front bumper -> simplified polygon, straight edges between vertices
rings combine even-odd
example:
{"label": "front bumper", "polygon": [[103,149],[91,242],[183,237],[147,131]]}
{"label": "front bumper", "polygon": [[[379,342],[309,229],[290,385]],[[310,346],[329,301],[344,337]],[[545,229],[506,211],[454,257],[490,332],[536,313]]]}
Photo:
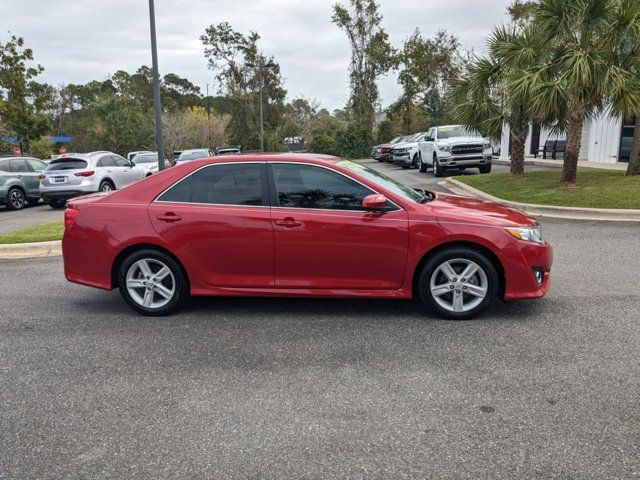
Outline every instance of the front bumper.
{"label": "front bumper", "polygon": [[[506,280],[504,296],[505,300],[540,298],[546,295],[550,287],[550,272],[553,261],[553,249],[548,243],[540,244],[518,240],[505,247],[504,255],[510,260],[504,263]],[[536,279],[534,269],[544,272],[541,284]]]}
{"label": "front bumper", "polygon": [[477,167],[489,165],[492,163],[492,155],[487,153],[482,155],[453,155],[448,152],[438,152],[438,160],[442,168],[452,169]]}

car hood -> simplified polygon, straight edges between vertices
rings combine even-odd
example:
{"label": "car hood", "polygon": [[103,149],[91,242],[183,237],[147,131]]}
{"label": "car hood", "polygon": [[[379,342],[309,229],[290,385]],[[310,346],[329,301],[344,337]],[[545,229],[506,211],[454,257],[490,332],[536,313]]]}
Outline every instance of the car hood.
{"label": "car hood", "polygon": [[486,141],[483,137],[467,136],[457,136],[459,137],[454,137],[438,140],[437,143],[442,144],[455,144],[476,143],[483,143]]}
{"label": "car hood", "polygon": [[394,144],[391,146],[394,148],[409,148],[414,147],[418,145],[418,142],[404,142],[400,143]]}
{"label": "car hood", "polygon": [[496,203],[474,198],[440,193],[436,193],[436,199],[423,205],[430,209],[430,213],[436,216],[440,223],[466,223],[483,224],[503,227],[508,226],[535,226],[539,224],[536,219],[515,209]]}

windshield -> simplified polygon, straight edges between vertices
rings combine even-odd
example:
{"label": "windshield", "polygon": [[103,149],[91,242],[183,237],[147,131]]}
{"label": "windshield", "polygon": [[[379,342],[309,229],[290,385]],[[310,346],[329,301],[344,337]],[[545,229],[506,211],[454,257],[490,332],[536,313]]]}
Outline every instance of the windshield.
{"label": "windshield", "polygon": [[350,161],[345,160],[337,163],[337,165],[348,169],[376,183],[398,195],[410,201],[413,201],[419,203],[424,203],[429,200],[425,195],[390,178],[378,172],[363,165]]}
{"label": "windshield", "polygon": [[51,171],[83,169],[87,167],[88,164],[85,160],[70,158],[53,159],[47,167],[46,167],[45,171]]}
{"label": "windshield", "polygon": [[206,158],[210,156],[209,153],[205,150],[198,150],[196,151],[186,152],[182,152],[179,156],[177,160],[178,162],[185,161],[193,160],[202,158]]}
{"label": "windshield", "polygon": [[137,154],[133,160],[135,164],[153,163],[157,163],[158,159],[156,154]]}
{"label": "windshield", "polygon": [[444,139],[456,137],[467,136],[474,136],[481,137],[480,133],[474,129],[470,127],[464,126],[452,126],[448,127],[438,127],[438,139]]}

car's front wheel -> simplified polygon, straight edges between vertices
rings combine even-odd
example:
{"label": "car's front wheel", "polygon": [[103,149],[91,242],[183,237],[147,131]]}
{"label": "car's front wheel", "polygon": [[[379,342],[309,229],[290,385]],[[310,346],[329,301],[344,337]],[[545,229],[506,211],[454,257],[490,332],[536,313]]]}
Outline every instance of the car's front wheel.
{"label": "car's front wheel", "polygon": [[444,175],[444,171],[442,167],[440,165],[438,161],[437,157],[434,156],[433,163],[433,171],[434,177],[441,177]]}
{"label": "car's front wheel", "polygon": [[482,174],[486,174],[490,173],[492,168],[492,164],[487,164],[489,165],[484,165],[479,167],[479,172]]}
{"label": "car's front wheel", "polygon": [[154,316],[166,315],[178,309],[187,295],[186,281],[183,271],[174,259],[161,251],[146,249],[132,253],[122,263],[118,272],[118,284],[121,294],[127,303],[135,310],[143,315]]}
{"label": "car's front wheel", "polygon": [[422,158],[420,152],[418,155],[418,165],[419,171],[420,173],[424,173],[427,171],[428,165],[422,161]]}
{"label": "car's front wheel", "polygon": [[481,252],[472,248],[460,247],[455,247],[440,251],[430,258],[424,266],[419,278],[418,293],[423,303],[440,317],[448,319],[463,320],[474,318],[487,308],[496,296],[499,289],[499,278],[495,267],[489,258]]}

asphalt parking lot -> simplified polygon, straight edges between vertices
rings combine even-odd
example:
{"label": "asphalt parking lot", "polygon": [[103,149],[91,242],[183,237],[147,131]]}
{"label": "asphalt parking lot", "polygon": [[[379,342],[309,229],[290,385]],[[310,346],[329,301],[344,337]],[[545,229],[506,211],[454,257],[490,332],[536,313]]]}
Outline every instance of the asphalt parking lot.
{"label": "asphalt parking lot", "polygon": [[[511,478],[636,478],[640,473],[640,300],[638,224],[542,219],[544,231],[556,249],[552,288],[546,299],[498,304],[478,320],[466,322],[432,320],[415,302],[281,299],[197,299],[176,316],[158,319],[135,316],[115,292],[103,292],[65,282],[60,258],[0,262],[0,479],[67,478]],[[384,172],[416,180],[415,186],[433,183],[433,177],[382,165]]]}

